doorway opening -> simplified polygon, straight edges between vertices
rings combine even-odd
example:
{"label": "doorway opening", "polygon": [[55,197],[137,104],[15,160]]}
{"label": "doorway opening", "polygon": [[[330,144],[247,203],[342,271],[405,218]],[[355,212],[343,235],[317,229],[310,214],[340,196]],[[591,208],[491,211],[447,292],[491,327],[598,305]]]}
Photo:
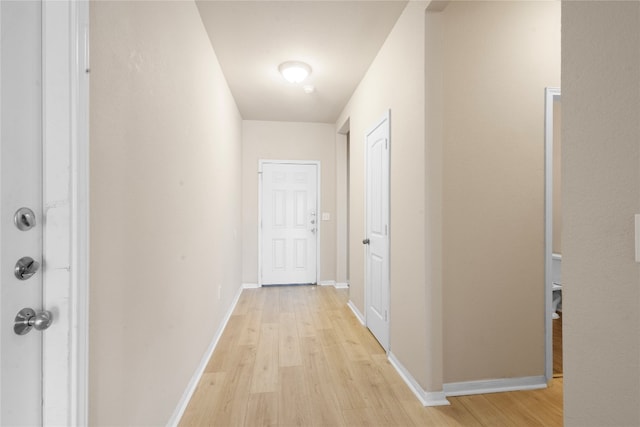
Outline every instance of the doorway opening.
{"label": "doorway opening", "polygon": [[336,135],[336,229],[337,233],[336,238],[336,288],[348,288],[350,276],[350,206],[351,190],[350,192],[351,167],[350,140],[351,136],[350,129],[350,119],[348,118],[339,129]]}
{"label": "doorway opening", "polygon": [[545,359],[545,374],[547,381],[557,377],[562,377],[563,368],[562,361],[562,285],[561,270],[562,256],[561,233],[562,226],[561,195],[561,92],[559,88],[546,88],[545,93],[545,335],[546,354]]}

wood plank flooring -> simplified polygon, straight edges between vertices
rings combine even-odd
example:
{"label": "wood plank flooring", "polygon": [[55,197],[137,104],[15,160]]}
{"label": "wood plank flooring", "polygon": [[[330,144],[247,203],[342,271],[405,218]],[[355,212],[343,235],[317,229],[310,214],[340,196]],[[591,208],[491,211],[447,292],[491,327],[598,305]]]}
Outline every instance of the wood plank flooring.
{"label": "wood plank flooring", "polygon": [[562,314],[560,311],[559,314],[560,318],[552,320],[553,330],[553,335],[552,339],[553,343],[553,374],[554,378],[559,378],[563,376],[563,350],[562,346],[563,342],[562,340],[563,322]]}
{"label": "wood plank flooring", "polygon": [[366,328],[362,327],[346,305],[347,292],[327,286],[292,286],[254,289],[244,291],[181,421],[181,426],[561,426],[563,409],[562,396],[562,378],[555,378],[548,389],[534,391],[501,393],[450,398],[451,406],[424,408],[389,363],[383,350]]}

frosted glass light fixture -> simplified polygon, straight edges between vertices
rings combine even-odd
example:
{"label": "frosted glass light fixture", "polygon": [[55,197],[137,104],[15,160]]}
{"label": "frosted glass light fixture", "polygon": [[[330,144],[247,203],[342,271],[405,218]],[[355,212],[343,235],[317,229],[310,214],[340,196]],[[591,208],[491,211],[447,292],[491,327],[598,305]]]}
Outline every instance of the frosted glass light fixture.
{"label": "frosted glass light fixture", "polygon": [[289,61],[283,63],[279,65],[279,70],[285,79],[291,83],[300,83],[306,79],[311,72],[311,68],[308,64],[301,62]]}

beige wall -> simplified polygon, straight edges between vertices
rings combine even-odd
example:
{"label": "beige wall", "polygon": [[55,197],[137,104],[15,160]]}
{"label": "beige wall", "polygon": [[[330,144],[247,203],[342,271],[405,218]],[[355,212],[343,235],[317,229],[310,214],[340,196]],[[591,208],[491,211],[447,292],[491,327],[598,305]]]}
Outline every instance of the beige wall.
{"label": "beige wall", "polygon": [[640,426],[640,291],[640,266],[634,260],[634,215],[640,212],[640,2],[562,2],[562,14],[563,192],[563,238],[564,396],[565,426]]}
{"label": "beige wall", "polygon": [[424,77],[425,29],[425,2],[410,2],[404,11],[337,122],[337,129],[350,119],[350,243],[349,250],[350,300],[364,314],[364,280],[365,262],[362,242],[364,229],[364,163],[364,140],[366,132],[381,118],[387,109],[391,109],[390,231],[390,350],[407,369],[423,388],[432,389],[432,379],[427,364],[430,351],[438,352],[438,348],[429,348],[427,341],[433,323],[427,323],[430,313],[427,308],[425,260],[425,177],[424,119],[425,115]]}
{"label": "beige wall", "polygon": [[321,162],[321,211],[330,214],[330,221],[320,221],[320,281],[327,281],[336,279],[336,147],[335,127],[329,124],[313,123],[254,121],[243,121],[242,164],[243,169],[242,188],[243,252],[243,283],[258,283],[258,167],[259,159],[284,160],[316,160]]}
{"label": "beige wall", "polygon": [[90,340],[89,405],[91,425],[165,425],[173,413],[241,284],[241,120],[193,2],[115,2],[97,1],[91,3],[91,155]]}
{"label": "beige wall", "polygon": [[444,382],[453,382],[544,375],[544,88],[560,86],[560,2],[450,2],[443,13],[443,148],[443,238]]}
{"label": "beige wall", "polygon": [[430,381],[429,390],[437,391],[442,389],[443,377],[443,321],[442,234],[443,134],[443,97],[444,93],[443,80],[443,18],[441,12],[445,2],[431,2],[425,15],[425,122],[426,133],[425,138],[426,185],[425,190],[425,239],[426,245],[425,264],[427,285],[426,290],[426,301],[428,313],[427,324],[429,334],[427,338],[429,349],[425,363]]}

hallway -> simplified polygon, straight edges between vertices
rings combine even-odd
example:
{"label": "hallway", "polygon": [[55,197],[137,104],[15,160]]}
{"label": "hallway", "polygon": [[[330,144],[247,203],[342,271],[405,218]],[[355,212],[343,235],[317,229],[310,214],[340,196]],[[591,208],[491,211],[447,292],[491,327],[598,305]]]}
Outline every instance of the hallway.
{"label": "hallway", "polygon": [[244,290],[236,307],[181,421],[180,426],[229,425],[261,426],[294,425],[353,426],[357,425],[438,426],[562,425],[562,379],[554,379],[550,389],[449,398],[451,406],[424,408],[387,360],[385,353],[367,329],[361,326],[346,304],[348,298],[347,291],[327,286],[296,287],[276,287]]}

